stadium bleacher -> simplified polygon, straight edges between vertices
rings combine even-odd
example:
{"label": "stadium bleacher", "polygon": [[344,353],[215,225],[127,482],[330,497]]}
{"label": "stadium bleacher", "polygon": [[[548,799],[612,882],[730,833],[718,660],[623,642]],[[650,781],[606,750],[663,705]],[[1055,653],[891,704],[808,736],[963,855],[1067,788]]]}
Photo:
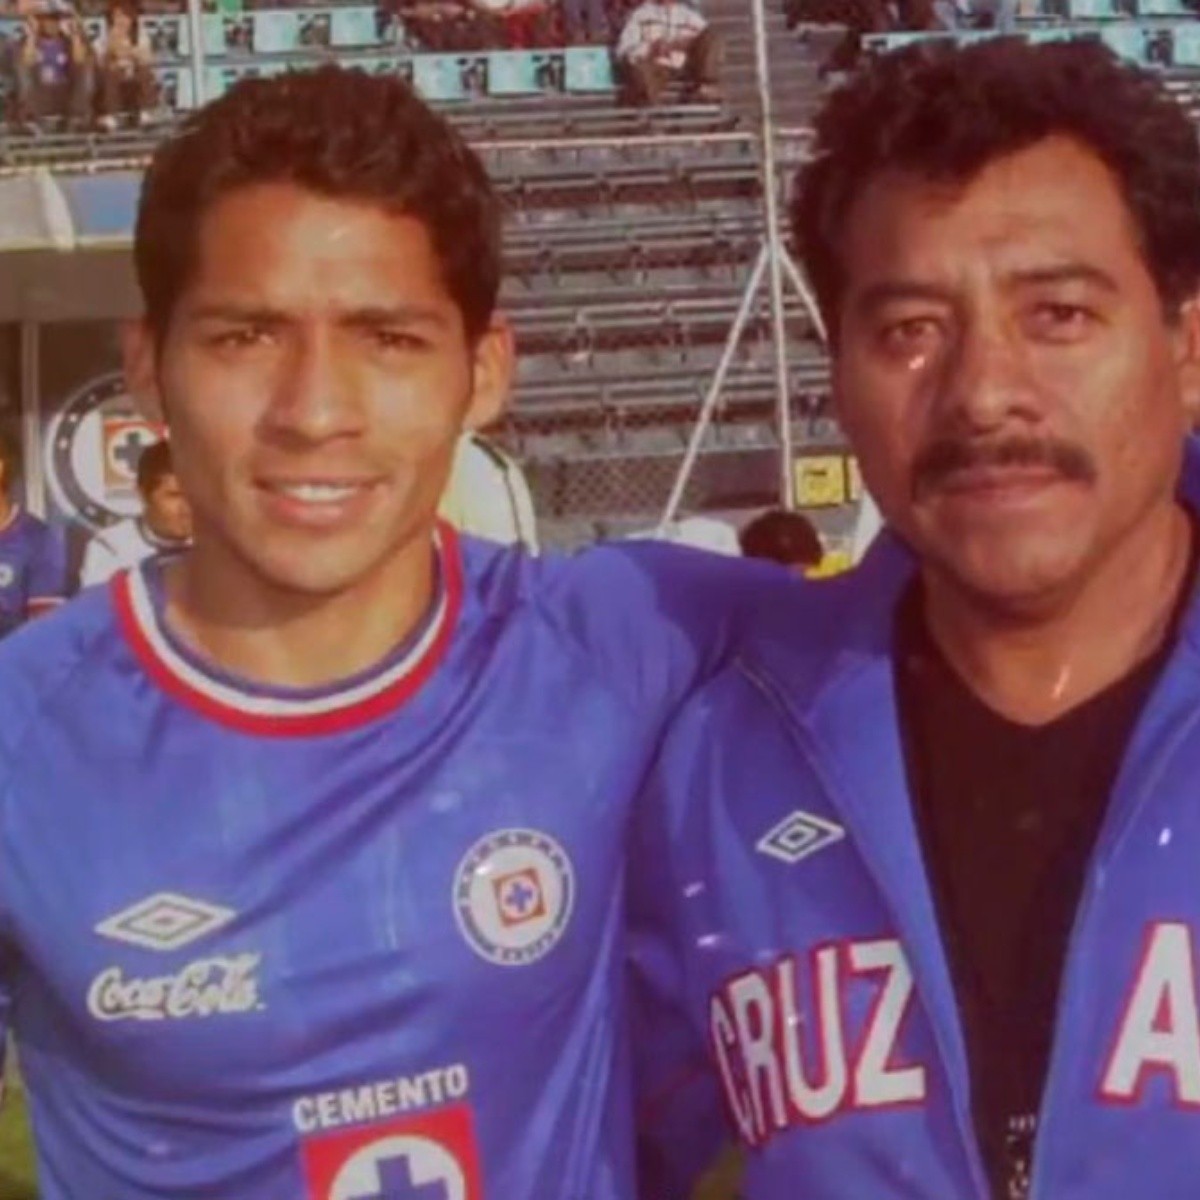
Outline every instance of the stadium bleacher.
{"label": "stadium bleacher", "polygon": [[[329,58],[402,74],[447,111],[482,152],[508,206],[506,305],[515,321],[521,353],[520,392],[502,433],[528,462],[542,516],[569,542],[655,518],[728,334],[763,235],[760,165],[753,131],[735,104],[670,104],[652,111],[618,106],[607,49],[593,45],[424,53],[396,42],[394,29],[374,8],[358,5],[274,6],[206,13],[203,19],[204,87],[217,93],[241,76],[291,69]],[[0,248],[21,249],[0,292],[0,318],[79,319],[84,297],[109,296],[113,317],[133,304],[133,289],[113,251],[127,242],[141,168],[161,131],[126,129],[113,134],[63,133],[0,137],[0,181],[39,180],[30,195],[13,193],[0,228]],[[1119,52],[1162,71],[1169,87],[1200,118],[1200,22],[1184,14],[1182,0],[1025,0],[1018,32],[1032,39],[1098,36]],[[687,504],[703,508],[727,488],[727,459],[759,455],[749,477],[776,474],[770,314],[764,296],[754,306]],[[788,328],[794,427],[801,442],[822,451],[838,443],[824,397],[828,372],[815,330],[800,304],[791,304]],[[188,19],[178,12],[146,15],[167,99],[182,109],[192,102]],[[45,246],[75,247],[80,268],[103,282],[71,288],[71,265],[29,253]],[[988,37],[991,31],[968,30],[945,34],[893,32],[864,38],[866,52],[879,52],[921,36]],[[707,0],[708,9],[729,28],[747,20],[744,0]],[[737,94],[737,72],[754,71],[744,47],[733,46],[728,92]],[[787,37],[795,73],[817,74],[799,38]],[[645,486],[628,485],[640,470]]]}
{"label": "stadium bleacher", "polygon": [[[658,109],[630,109],[618,105],[607,47],[564,45],[525,50],[481,49],[451,54],[422,52],[396,42],[394,29],[372,8],[357,5],[208,11],[201,22],[205,93],[217,94],[238,78],[311,65],[327,58],[402,75],[449,115],[480,148],[509,208],[505,305],[513,316],[522,357],[518,397],[502,433],[527,460],[550,541],[574,541],[656,520],[725,341],[763,236],[760,170],[754,138],[729,104],[683,104],[675,93]],[[161,128],[103,133],[56,131],[0,137],[0,184],[30,184],[9,206],[37,229],[0,229],[0,249],[22,248],[0,293],[0,318],[77,319],[100,296],[114,317],[131,310],[135,294],[122,266],[142,167]],[[765,296],[753,308],[690,501],[700,504],[731,485],[724,456],[756,457],[764,480],[777,476],[769,315]],[[181,12],[145,15],[171,119],[193,102],[189,20]],[[817,414],[826,372],[799,305],[792,310],[796,413]],[[646,481],[642,487],[613,488],[614,463],[624,456],[641,464],[623,471]],[[708,7],[748,20],[743,0],[708,0]],[[833,436],[832,426],[810,424],[823,437]],[[16,32],[0,19],[0,36]]]}

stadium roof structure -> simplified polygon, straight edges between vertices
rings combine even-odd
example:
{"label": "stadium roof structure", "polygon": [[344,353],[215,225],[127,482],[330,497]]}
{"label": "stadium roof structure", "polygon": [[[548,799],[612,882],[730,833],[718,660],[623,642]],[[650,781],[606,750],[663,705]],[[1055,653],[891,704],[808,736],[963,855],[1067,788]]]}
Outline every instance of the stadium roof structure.
{"label": "stadium roof structure", "polygon": [[0,277],[0,321],[62,321],[124,316],[138,312],[138,302],[129,250],[142,173],[129,171],[68,175],[42,169],[0,179],[0,255],[4,256]]}

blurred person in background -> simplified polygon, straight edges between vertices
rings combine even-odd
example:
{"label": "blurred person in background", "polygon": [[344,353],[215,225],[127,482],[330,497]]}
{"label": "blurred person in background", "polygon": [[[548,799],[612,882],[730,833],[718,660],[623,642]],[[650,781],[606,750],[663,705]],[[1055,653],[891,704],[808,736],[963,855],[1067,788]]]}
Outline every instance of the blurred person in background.
{"label": "blurred person in background", "polygon": [[94,534],[85,549],[80,574],[80,586],[87,587],[106,582],[118,571],[133,567],[152,556],[169,556],[181,553],[191,544],[191,512],[173,467],[169,442],[162,440],[144,448],[137,461],[136,485],[142,507],[141,515],[128,518]]}
{"label": "blurred person in background", "polygon": [[28,132],[40,132],[47,118],[62,118],[70,129],[85,129],[91,126],[94,85],[94,60],[93,51],[82,25],[72,7],[64,0],[35,0],[24,12],[24,36],[14,49],[15,99],[15,116],[18,126]]}
{"label": "blurred person in background", "polygon": [[558,0],[471,0],[472,4],[494,30],[490,41],[500,49],[522,49],[553,44],[556,40],[555,19],[557,15]]}
{"label": "blurred person in background", "polygon": [[24,510],[13,498],[19,473],[20,458],[15,439],[5,431],[0,431],[0,637],[7,636],[29,619],[46,613],[61,604],[70,595],[66,542],[62,532]]}
{"label": "blurred person in background", "polygon": [[407,43],[416,48],[438,51],[452,51],[482,48],[486,43],[486,20],[470,0],[383,0],[404,33]]}
{"label": "blurred person in background", "polygon": [[739,531],[739,538],[742,554],[747,557],[764,559],[778,563],[805,577],[819,573],[824,556],[824,548],[819,534],[811,520],[800,512],[775,509],[763,513],[754,518]]}
{"label": "blurred person in background", "polygon": [[535,555],[539,549],[535,510],[528,482],[519,462],[485,435],[472,431],[461,437],[456,448],[449,479],[439,507],[439,515],[461,532],[506,545],[519,545]]}
{"label": "blurred person in background", "polygon": [[569,44],[588,43],[607,44],[611,36],[611,25],[608,7],[604,0],[561,0],[566,38]]}
{"label": "blurred person in background", "polygon": [[115,130],[123,117],[143,126],[152,122],[157,101],[157,85],[152,68],[152,54],[148,39],[141,36],[138,12],[132,0],[115,0],[108,7],[104,32],[96,48],[98,126],[107,131]]}
{"label": "blurred person in background", "polygon": [[645,0],[629,13],[621,30],[614,52],[623,102],[636,106],[654,106],[660,102],[668,84],[673,81],[682,82],[686,98],[708,103],[719,101],[718,77],[720,61],[720,43],[706,18],[685,0]]}

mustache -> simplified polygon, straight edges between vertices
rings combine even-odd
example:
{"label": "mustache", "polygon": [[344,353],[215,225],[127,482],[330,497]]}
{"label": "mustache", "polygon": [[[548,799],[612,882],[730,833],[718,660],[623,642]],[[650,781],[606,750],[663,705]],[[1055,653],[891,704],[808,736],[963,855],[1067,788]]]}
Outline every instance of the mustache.
{"label": "mustache", "polygon": [[1070,482],[1094,483],[1097,473],[1094,461],[1083,448],[1058,439],[1014,437],[998,441],[984,442],[958,438],[939,439],[929,444],[916,458],[912,472],[914,496],[938,489],[948,477],[961,470],[982,467],[1021,467],[1048,468]]}

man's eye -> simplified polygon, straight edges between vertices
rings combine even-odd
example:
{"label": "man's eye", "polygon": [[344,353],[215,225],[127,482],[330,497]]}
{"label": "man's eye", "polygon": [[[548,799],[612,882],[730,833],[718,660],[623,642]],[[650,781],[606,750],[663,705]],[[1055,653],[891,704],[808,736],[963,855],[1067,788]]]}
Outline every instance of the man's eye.
{"label": "man's eye", "polygon": [[902,355],[927,346],[939,336],[939,324],[935,319],[924,317],[915,317],[893,322],[885,326],[881,332],[881,342],[888,352]]}
{"label": "man's eye", "polygon": [[426,344],[424,340],[409,332],[386,329],[376,329],[371,332],[375,342],[382,348],[388,350],[416,350],[424,348]]}
{"label": "man's eye", "polygon": [[214,333],[207,339],[210,345],[225,349],[238,349],[251,347],[266,341],[269,335],[267,329],[260,327],[238,327],[240,328],[222,330]]}
{"label": "man's eye", "polygon": [[1032,309],[1031,324],[1034,335],[1057,339],[1078,337],[1086,333],[1095,322],[1095,315],[1090,309],[1077,305],[1064,303],[1044,302],[1038,304]]}

